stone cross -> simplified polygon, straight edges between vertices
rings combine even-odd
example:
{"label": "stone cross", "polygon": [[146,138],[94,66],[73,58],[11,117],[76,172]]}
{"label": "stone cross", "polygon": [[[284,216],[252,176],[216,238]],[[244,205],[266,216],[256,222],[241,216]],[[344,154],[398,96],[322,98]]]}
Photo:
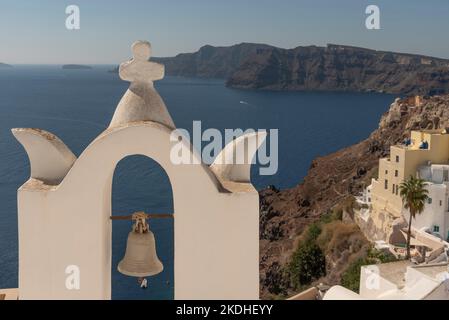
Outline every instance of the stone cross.
{"label": "stone cross", "polygon": [[175,125],[161,97],[154,88],[153,82],[164,78],[164,65],[149,61],[151,54],[151,46],[149,42],[145,41],[137,41],[132,45],[133,59],[121,64],[119,68],[119,75],[121,79],[132,83],[122,98],[117,107],[111,122],[108,128],[122,126],[131,123],[146,121],[151,121],[160,123],[174,130]]}
{"label": "stone cross", "polygon": [[163,79],[164,75],[164,66],[158,63],[148,61],[151,56],[151,44],[146,41],[139,41],[132,44],[133,59],[129,61],[122,63],[119,68],[119,74],[121,79],[126,81],[133,82],[141,82],[152,83],[155,81]]}

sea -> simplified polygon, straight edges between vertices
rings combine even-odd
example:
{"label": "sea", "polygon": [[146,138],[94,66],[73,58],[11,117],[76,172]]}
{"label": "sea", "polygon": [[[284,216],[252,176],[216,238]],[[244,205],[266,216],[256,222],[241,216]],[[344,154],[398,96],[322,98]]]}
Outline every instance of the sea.
{"label": "sea", "polygon": [[[226,87],[223,79],[199,79],[168,76],[155,84],[178,128],[183,128],[192,131],[194,121],[201,121],[202,129],[215,128],[224,133],[224,129],[278,129],[278,171],[271,175],[259,175],[261,166],[257,163],[252,167],[251,175],[252,182],[258,190],[271,185],[281,189],[293,187],[301,182],[314,158],[328,154],[365,139],[378,125],[381,115],[386,112],[396,96],[377,93],[316,92],[280,92],[230,89]],[[65,70],[56,65],[22,65],[11,68],[0,68],[0,288],[13,288],[18,286],[17,189],[29,178],[30,170],[28,158],[24,150],[11,133],[11,128],[27,127],[44,129],[56,134],[78,157],[94,138],[107,128],[117,104],[129,85],[120,79],[116,73],[107,72],[115,66],[100,65],[90,70]],[[173,213],[173,197],[169,180],[164,170],[154,160],[141,156],[132,156],[122,160],[115,170],[113,182],[112,215],[126,215],[138,211],[165,213]],[[156,276],[148,278],[148,289],[141,289],[138,285],[136,279],[122,275],[117,270],[117,265],[124,255],[127,235],[131,228],[131,221],[113,221],[112,299],[174,299],[174,279],[173,260],[174,256],[173,223],[172,219],[154,219],[151,224],[157,242],[157,253],[164,266],[164,271]]]}

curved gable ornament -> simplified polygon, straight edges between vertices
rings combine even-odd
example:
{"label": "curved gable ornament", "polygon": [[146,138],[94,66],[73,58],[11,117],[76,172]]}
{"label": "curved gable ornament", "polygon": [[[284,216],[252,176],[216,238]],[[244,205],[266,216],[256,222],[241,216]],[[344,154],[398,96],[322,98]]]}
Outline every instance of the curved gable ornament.
{"label": "curved gable ornament", "polygon": [[[175,299],[259,299],[259,195],[249,181],[250,164],[227,165],[216,163],[210,167],[204,164],[173,164],[170,160],[171,141],[170,136],[175,126],[162,99],[154,88],[153,81],[163,79],[164,69],[162,65],[148,61],[151,51],[150,43],[139,41],[132,45],[134,58],[120,65],[120,77],[132,83],[118,105],[109,127],[101,134],[76,158],[67,146],[53,134],[37,129],[13,129],[13,134],[26,150],[31,164],[31,178],[18,189],[19,265],[19,299],[111,299],[111,249],[112,225],[110,220],[112,183],[115,167],[121,159],[130,155],[145,155],[157,161],[168,174],[173,189],[174,215],[174,283]],[[230,144],[246,141],[245,154],[253,155],[265,138],[264,133],[241,136]],[[68,276],[66,272],[72,265],[79,268],[79,289],[67,286]],[[182,142],[193,158],[201,159],[188,142]],[[225,147],[222,153],[227,153],[234,148],[230,145]]]}

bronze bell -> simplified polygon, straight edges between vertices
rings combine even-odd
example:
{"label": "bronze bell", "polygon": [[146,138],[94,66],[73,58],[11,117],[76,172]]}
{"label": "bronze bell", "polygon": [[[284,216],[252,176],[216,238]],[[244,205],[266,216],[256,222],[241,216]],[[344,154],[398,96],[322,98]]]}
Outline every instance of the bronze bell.
{"label": "bronze bell", "polygon": [[136,220],[133,226],[133,230],[128,235],[126,251],[123,259],[119,263],[117,268],[119,272],[127,276],[140,277],[153,276],[163,271],[163,265],[159,259],[156,252],[155,239],[154,234],[149,230],[149,226],[146,222],[144,214],[136,213],[138,214],[133,215],[133,220]]}

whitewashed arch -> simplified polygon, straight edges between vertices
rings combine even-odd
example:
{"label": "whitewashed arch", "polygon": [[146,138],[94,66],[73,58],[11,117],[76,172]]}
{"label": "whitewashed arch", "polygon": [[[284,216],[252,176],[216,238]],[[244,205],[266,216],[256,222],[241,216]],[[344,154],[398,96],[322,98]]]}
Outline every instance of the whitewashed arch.
{"label": "whitewashed arch", "polygon": [[[158,162],[168,175],[173,191],[175,249],[174,264],[175,299],[257,299],[259,292],[259,241],[258,237],[259,223],[258,194],[250,183],[228,179],[226,175],[217,176],[207,165],[174,165],[170,160],[170,128],[152,121],[141,121],[108,129],[91,143],[71,166],[57,165],[61,160],[52,161],[48,154],[48,149],[60,150],[62,159],[72,159],[65,144],[53,144],[55,137],[41,131],[37,132],[30,129],[18,129],[13,132],[26,149],[35,172],[48,172],[54,181],[62,180],[57,184],[52,184],[43,176],[34,176],[18,190],[19,228],[19,294],[21,299],[111,299],[111,203],[112,181],[115,168],[119,161],[130,155],[144,155]],[[79,290],[68,290],[65,286],[66,275],[64,271],[68,265],[76,265],[80,267],[81,284]],[[35,148],[36,140],[41,141],[39,148]],[[52,172],[51,166],[58,169],[57,173]],[[242,171],[241,175],[250,176],[247,172]],[[192,147],[186,144],[187,151]]]}

